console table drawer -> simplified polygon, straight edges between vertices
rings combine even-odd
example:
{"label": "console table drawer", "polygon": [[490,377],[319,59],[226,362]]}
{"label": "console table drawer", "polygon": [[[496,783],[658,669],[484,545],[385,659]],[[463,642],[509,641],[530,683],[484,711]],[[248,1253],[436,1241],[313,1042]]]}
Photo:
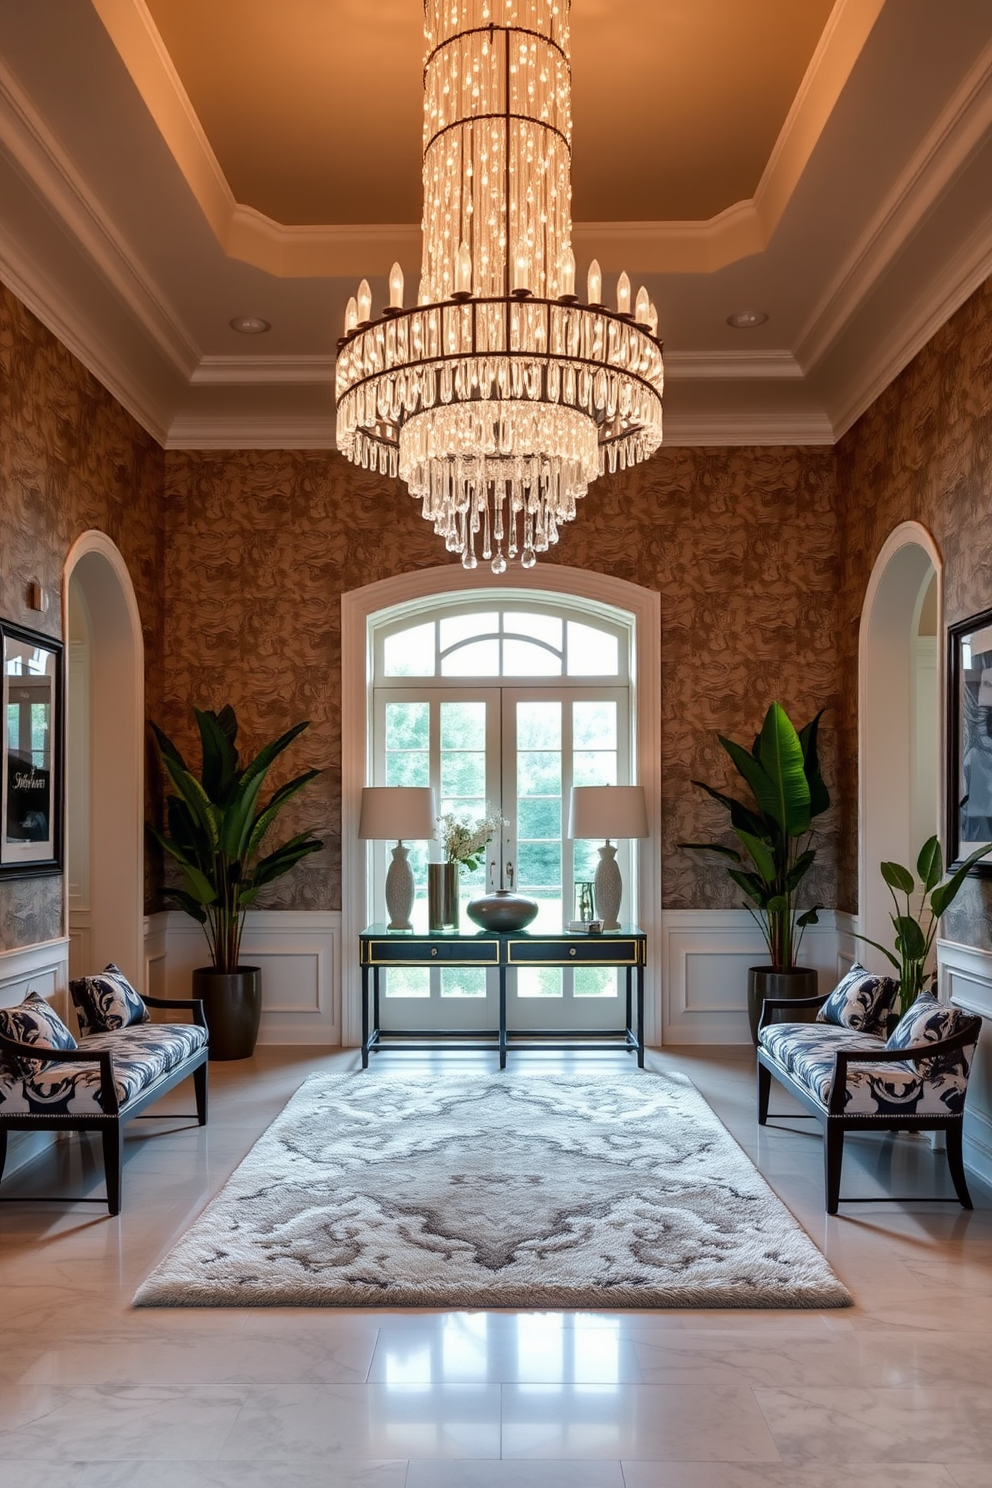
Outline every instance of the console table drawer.
{"label": "console table drawer", "polygon": [[363,959],[367,965],[415,965],[422,966],[434,964],[481,965],[497,966],[499,962],[500,942],[493,940],[458,940],[447,943],[440,941],[391,939],[363,939],[361,943]]}
{"label": "console table drawer", "polygon": [[542,940],[535,937],[507,942],[507,964],[552,965],[562,966],[571,965],[637,966],[640,962],[640,940],[635,938],[604,936],[584,936],[571,941],[556,939]]}

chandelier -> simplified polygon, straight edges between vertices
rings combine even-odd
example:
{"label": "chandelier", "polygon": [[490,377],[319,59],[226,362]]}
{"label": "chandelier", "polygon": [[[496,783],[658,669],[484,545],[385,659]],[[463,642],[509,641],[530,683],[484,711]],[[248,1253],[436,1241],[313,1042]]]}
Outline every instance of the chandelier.
{"label": "chandelier", "polygon": [[619,275],[615,311],[603,306],[600,265],[594,259],[588,271],[586,304],[575,293],[575,262],[571,247],[569,0],[424,0],[426,52],[424,72],[423,251],[418,305],[404,309],[402,269],[395,263],[389,277],[390,305],[373,321],[368,281],[348,303],[336,367],[337,446],[357,466],[403,479],[446,544],[470,570],[483,558],[500,575],[514,557],[529,569],[575,515],[577,501],[599,474],[628,468],[654,454],[662,440],[663,363],[657,313],[643,286],[633,302],[627,273]]}

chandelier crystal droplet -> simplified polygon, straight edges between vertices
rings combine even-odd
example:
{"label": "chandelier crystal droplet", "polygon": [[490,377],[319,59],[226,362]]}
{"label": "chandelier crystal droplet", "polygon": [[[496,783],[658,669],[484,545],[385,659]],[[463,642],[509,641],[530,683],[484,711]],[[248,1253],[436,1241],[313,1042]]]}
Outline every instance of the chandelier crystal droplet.
{"label": "chandelier crystal droplet", "polygon": [[423,514],[468,569],[483,559],[500,575],[515,558],[528,568],[552,544],[597,475],[642,462],[657,450],[662,440],[663,359],[656,311],[642,285],[631,314],[631,282],[620,275],[616,311],[599,304],[603,279],[595,259],[588,275],[589,304],[577,300],[571,238],[569,0],[425,0],[423,254],[418,305],[403,309],[403,273],[395,264],[389,277],[390,305],[373,321],[367,281],[349,303],[335,371],[338,450],[363,468],[403,479],[423,504]]}

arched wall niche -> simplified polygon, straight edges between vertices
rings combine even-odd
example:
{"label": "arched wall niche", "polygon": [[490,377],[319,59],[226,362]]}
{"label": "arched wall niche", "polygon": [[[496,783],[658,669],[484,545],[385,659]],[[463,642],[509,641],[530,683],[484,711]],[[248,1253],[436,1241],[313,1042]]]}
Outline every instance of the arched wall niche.
{"label": "arched wall niche", "polygon": [[[121,552],[105,533],[93,529],[82,534],[70,550],[64,568],[64,633],[69,641],[67,798],[69,858],[66,877],[66,921],[70,931],[70,974],[97,970],[114,960],[139,990],[144,990],[143,923],[143,807],[144,653],[140,616],[131,578]],[[74,769],[73,746],[88,764]]]}
{"label": "arched wall niche", "polygon": [[[877,557],[866,592],[861,621],[859,649],[859,920],[862,933],[884,945],[892,945],[891,898],[878,869],[882,861],[895,861],[914,868],[919,849],[928,836],[941,830],[940,811],[943,750],[939,722],[939,701],[943,694],[943,660],[939,643],[943,630],[943,576],[941,555],[930,532],[918,522],[904,522],[893,530]],[[860,942],[858,956],[875,970],[889,969],[879,953]]]}

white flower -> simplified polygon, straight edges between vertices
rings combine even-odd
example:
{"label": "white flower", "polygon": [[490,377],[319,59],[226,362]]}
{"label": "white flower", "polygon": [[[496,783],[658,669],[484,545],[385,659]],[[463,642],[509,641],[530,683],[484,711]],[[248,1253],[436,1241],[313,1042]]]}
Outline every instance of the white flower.
{"label": "white flower", "polygon": [[448,862],[462,864],[473,870],[477,867],[483,850],[506,822],[500,811],[487,807],[487,815],[474,823],[449,811],[438,818],[438,836]]}

